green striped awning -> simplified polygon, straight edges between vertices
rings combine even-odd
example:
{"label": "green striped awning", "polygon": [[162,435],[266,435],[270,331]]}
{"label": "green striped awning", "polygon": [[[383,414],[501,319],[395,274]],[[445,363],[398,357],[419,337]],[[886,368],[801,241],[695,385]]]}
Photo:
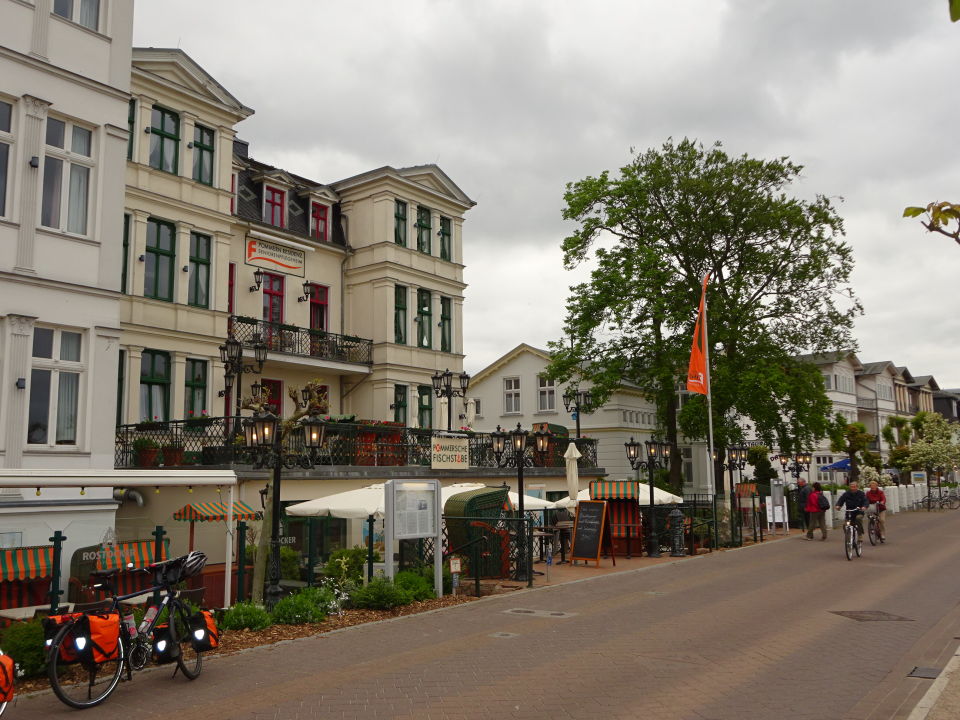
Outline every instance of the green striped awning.
{"label": "green striped awning", "polygon": [[591,481],[589,486],[590,498],[594,500],[633,499],[639,499],[638,484],[636,481],[624,480],[618,480],[614,481]]}
{"label": "green striped awning", "polygon": [[23,580],[50,577],[53,560],[53,546],[35,546],[27,547],[0,549],[0,581]]}
{"label": "green striped awning", "polygon": [[[173,518],[176,520],[193,522],[226,521],[227,515],[227,504],[223,502],[198,502],[188,504],[174,513]],[[233,504],[233,515],[235,521],[255,520],[259,513],[245,503],[236,500]]]}
{"label": "green striped awning", "polygon": [[135,568],[142,568],[152,563],[167,559],[166,542],[162,545],[161,557],[155,559],[154,552],[154,540],[136,540],[112,544],[102,545],[96,565],[96,570],[106,570],[115,569],[126,570],[128,564],[132,563]]}

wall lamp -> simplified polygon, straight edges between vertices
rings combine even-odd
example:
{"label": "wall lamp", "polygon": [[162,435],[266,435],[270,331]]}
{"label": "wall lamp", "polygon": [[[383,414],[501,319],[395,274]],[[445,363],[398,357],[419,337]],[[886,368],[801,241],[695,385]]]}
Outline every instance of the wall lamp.
{"label": "wall lamp", "polygon": [[316,289],[312,282],[308,281],[304,281],[303,286],[303,291],[304,295],[297,298],[298,302],[305,302],[313,298],[315,293]]}
{"label": "wall lamp", "polygon": [[259,268],[253,272],[254,281],[254,285],[250,286],[249,291],[254,292],[261,290],[263,279],[263,270]]}

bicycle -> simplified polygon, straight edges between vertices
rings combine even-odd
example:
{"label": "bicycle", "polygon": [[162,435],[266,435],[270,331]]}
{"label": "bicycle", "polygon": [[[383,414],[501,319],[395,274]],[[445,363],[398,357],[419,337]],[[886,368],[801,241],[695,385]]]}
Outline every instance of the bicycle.
{"label": "bicycle", "polygon": [[845,540],[844,543],[845,552],[848,562],[852,560],[854,553],[858,557],[862,556],[862,539],[859,528],[853,517],[859,510],[850,510],[845,510],[844,535]]}
{"label": "bicycle", "polygon": [[[175,662],[174,677],[178,670],[190,680],[197,678],[202,670],[203,635],[191,620],[193,614],[174,586],[188,577],[198,574],[205,565],[206,555],[195,551],[183,556],[151,565],[133,572],[152,573],[154,586],[126,595],[116,595],[112,581],[117,569],[91,573],[91,577],[101,581],[91,586],[107,593],[109,605],[106,610],[93,610],[49,618],[58,628],[52,638],[47,640],[47,670],[53,691],[63,703],[78,710],[101,704],[117,688],[126,667],[126,679],[130,682],[134,670],[143,670],[152,654],[160,664]],[[139,627],[133,624],[132,615],[122,613],[120,602],[157,590],[165,592],[158,605],[151,605]],[[93,625],[111,628],[106,649],[98,647]],[[119,635],[114,639],[111,634],[114,621]],[[109,642],[115,642],[115,648],[109,647]]]}
{"label": "bicycle", "polygon": [[885,543],[885,537],[881,535],[879,525],[879,510],[873,509],[875,510],[868,511],[868,535],[871,545],[875,546],[878,542]]}
{"label": "bicycle", "polygon": [[4,654],[0,649],[0,715],[3,715],[9,703],[13,698],[14,691],[15,664],[11,656]]}
{"label": "bicycle", "polygon": [[950,493],[945,494],[941,496],[937,492],[932,492],[914,502],[914,508],[917,510],[929,509],[933,507],[938,507],[941,509],[956,509],[960,508],[960,496]]}

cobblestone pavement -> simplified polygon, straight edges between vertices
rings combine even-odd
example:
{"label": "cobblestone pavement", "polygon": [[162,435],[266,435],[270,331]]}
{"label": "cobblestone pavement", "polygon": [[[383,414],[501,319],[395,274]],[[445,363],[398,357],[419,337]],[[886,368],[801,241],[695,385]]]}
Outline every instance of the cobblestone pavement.
{"label": "cobblestone pavement", "polygon": [[[469,718],[608,719],[628,718],[874,720],[906,717],[932,681],[905,677],[916,666],[942,667],[955,652],[960,631],[960,573],[956,573],[960,512],[898,514],[888,521],[890,542],[878,548],[865,546],[863,558],[845,561],[838,532],[826,542],[789,539],[655,567],[506,596],[211,660],[198,680],[170,679],[168,669],[139,675],[88,715],[98,718],[256,719],[361,718],[464,720]],[[74,714],[49,694],[23,699],[8,712],[12,719],[53,718]],[[880,611],[906,619],[862,622],[839,615],[836,611]],[[509,613],[513,609],[547,611],[543,613]]]}

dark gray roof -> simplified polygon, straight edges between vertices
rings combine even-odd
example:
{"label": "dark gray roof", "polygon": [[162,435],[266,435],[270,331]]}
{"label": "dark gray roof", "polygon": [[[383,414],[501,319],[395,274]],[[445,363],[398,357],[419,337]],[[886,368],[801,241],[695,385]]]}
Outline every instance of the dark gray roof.
{"label": "dark gray roof", "polygon": [[896,366],[890,361],[880,361],[876,362],[864,363],[862,370],[858,371],[857,375],[873,375],[882,373],[888,366],[896,372]]}

